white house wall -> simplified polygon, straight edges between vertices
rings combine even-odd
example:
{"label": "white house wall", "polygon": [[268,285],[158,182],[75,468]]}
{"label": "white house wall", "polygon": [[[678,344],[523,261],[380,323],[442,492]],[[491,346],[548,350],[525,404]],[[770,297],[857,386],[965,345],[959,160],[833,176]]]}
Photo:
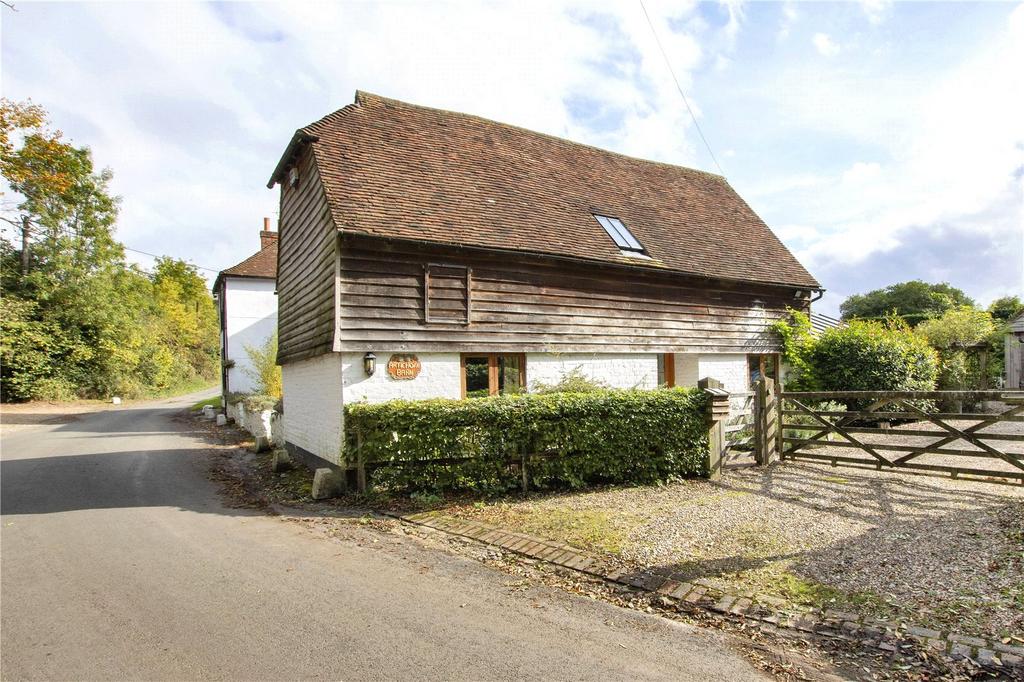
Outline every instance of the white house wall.
{"label": "white house wall", "polygon": [[537,383],[552,384],[556,383],[564,376],[577,369],[584,375],[592,380],[605,383],[611,388],[622,389],[645,389],[656,388],[658,384],[658,356],[654,354],[612,354],[606,353],[584,354],[551,354],[527,353],[526,371],[527,383],[531,389],[535,388]]}
{"label": "white house wall", "polygon": [[[460,354],[456,353],[416,353],[421,365],[421,373],[413,380],[394,380],[387,374],[386,366],[391,353],[377,353],[377,366],[374,375],[369,377],[364,373],[362,353],[341,353],[344,399],[346,403],[362,401],[376,403],[398,398],[412,400],[436,398],[461,398]],[[658,356],[653,354],[604,353],[592,354],[557,354],[527,353],[526,358],[527,385],[534,390],[538,382],[552,384],[576,369],[589,378],[619,389],[652,389],[658,385]],[[676,354],[677,386],[695,386],[699,378],[708,376],[721,380],[729,391],[747,391],[747,359],[743,354]]]}
{"label": "white house wall", "polygon": [[386,365],[392,353],[380,353],[377,357],[377,367],[373,376],[367,376],[364,370],[362,353],[342,353],[342,371],[345,402],[367,402],[376,403],[398,398],[413,400],[436,398],[460,399],[461,395],[460,355],[456,353],[417,353],[421,366],[420,374],[413,380],[394,380],[387,372]]}
{"label": "white house wall", "polygon": [[343,403],[342,380],[343,372],[341,354],[329,353],[311,359],[288,363],[282,366],[284,414],[284,436],[287,445],[296,446],[333,464],[339,463],[342,437]]}
{"label": "white house wall", "polygon": [[243,278],[228,277],[225,281],[225,307],[226,311],[225,332],[227,339],[227,360],[234,360],[234,366],[227,370],[227,391],[239,393],[250,393],[256,388],[246,370],[253,367],[245,346],[262,347],[276,330],[278,303],[275,292],[275,281],[271,279]]}

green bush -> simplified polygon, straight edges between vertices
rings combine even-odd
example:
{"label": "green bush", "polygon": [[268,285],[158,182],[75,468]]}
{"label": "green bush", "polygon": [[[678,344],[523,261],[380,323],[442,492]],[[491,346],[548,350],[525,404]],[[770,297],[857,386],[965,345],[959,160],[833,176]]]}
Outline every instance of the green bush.
{"label": "green bush", "polygon": [[551,383],[540,381],[535,381],[532,388],[533,392],[539,394],[566,393],[584,393],[607,390],[611,387],[605,382],[590,378],[583,372],[581,367],[576,367],[563,374],[557,382]]}
{"label": "green bush", "polygon": [[809,362],[814,378],[815,389],[824,391],[934,391],[937,374],[937,356],[926,340],[905,326],[891,321],[887,323],[854,320],[844,326],[827,329],[814,343],[809,355]]}
{"label": "green bush", "polygon": [[705,473],[708,450],[705,421],[705,396],[699,389],[607,391],[505,396],[468,400],[393,401],[379,404],[354,404],[345,407],[346,460],[386,465],[372,468],[374,485],[400,490],[469,489],[487,493],[500,493],[521,485],[521,472],[515,464],[527,452],[527,471],[531,488],[578,487],[594,483],[623,483],[646,484]]}

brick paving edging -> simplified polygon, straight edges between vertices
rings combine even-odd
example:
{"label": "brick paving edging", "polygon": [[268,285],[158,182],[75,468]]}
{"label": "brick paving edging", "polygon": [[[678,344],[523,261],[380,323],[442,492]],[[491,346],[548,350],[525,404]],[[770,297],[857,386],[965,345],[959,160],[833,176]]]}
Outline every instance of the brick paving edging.
{"label": "brick paving edging", "polygon": [[954,659],[969,658],[981,665],[1005,669],[1018,668],[1024,673],[1024,647],[986,639],[906,625],[833,610],[795,610],[782,599],[748,592],[730,593],[706,582],[695,580],[687,581],[680,576],[656,571],[630,571],[605,566],[600,560],[568,545],[474,521],[429,513],[397,516],[403,521],[482,542],[529,558],[554,564],[628,587],[657,594],[672,603],[702,608],[730,618],[751,619],[776,626],[824,636],[858,639],[886,651],[895,651],[901,641],[914,640],[934,653]]}

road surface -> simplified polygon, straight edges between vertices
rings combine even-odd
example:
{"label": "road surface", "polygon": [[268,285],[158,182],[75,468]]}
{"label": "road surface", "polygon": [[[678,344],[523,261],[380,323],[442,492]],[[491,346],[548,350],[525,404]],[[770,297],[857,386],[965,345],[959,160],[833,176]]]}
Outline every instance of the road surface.
{"label": "road surface", "polygon": [[16,428],[0,438],[0,506],[2,510],[0,574],[0,675],[4,679],[349,679],[674,679],[759,679],[759,674],[717,634],[547,588],[510,590],[510,576],[406,538],[403,545],[317,538],[299,524],[224,506],[214,485],[206,477],[206,446],[172,417],[198,398],[194,396],[85,414],[67,423]]}

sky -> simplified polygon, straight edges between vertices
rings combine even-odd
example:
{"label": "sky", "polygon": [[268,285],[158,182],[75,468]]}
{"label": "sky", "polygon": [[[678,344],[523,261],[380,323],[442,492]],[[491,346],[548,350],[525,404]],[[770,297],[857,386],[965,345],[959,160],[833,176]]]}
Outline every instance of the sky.
{"label": "sky", "polygon": [[[96,165],[114,170],[113,190],[122,200],[117,237],[131,249],[187,259],[210,276],[256,252],[264,215],[276,221],[278,195],[265,184],[294,130],[352,102],[357,89],[428,106],[467,112],[641,157],[722,173],[828,291],[814,309],[834,315],[845,297],[908,279],[950,282],[984,304],[1001,295],[1024,294],[1024,5],[1009,3],[844,2],[645,2],[668,59],[663,57],[639,2],[527,2],[15,3],[16,12],[0,6],[0,88],[4,97],[41,103],[68,140],[91,147]],[[668,69],[670,64],[711,150],[706,147]],[[153,259],[131,251],[128,258],[147,267]]]}

